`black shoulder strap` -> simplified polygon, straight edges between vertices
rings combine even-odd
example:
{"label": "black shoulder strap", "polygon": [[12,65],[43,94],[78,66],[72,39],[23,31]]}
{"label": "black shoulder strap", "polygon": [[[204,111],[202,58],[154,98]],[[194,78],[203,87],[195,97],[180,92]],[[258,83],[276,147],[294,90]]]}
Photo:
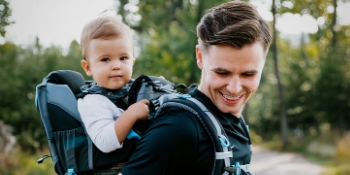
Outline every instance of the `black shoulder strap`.
{"label": "black shoulder strap", "polygon": [[141,75],[136,79],[132,85],[129,90],[128,97],[128,106],[142,99],[149,99],[147,100],[155,99],[161,96],[161,95],[168,94],[172,91],[174,90],[174,84],[162,78],[158,77]]}
{"label": "black shoulder strap", "polygon": [[230,167],[232,160],[232,151],[229,145],[230,145],[225,132],[220,123],[216,118],[201,102],[196,99],[191,97],[192,98],[174,98],[166,102],[162,105],[160,107],[155,114],[155,118],[164,110],[170,107],[178,107],[190,112],[194,114],[199,120],[207,132],[211,139],[213,144],[215,153],[214,154],[215,156],[213,168],[212,175],[219,175],[224,171],[224,174],[228,173],[222,167]]}

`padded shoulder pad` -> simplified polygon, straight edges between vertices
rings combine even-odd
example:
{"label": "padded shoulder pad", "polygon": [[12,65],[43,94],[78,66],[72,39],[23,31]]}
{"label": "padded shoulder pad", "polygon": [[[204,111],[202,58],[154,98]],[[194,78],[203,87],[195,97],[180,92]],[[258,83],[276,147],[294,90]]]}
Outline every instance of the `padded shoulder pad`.
{"label": "padded shoulder pad", "polygon": [[58,84],[66,84],[71,90],[74,94],[76,94],[80,92],[80,87],[84,85],[85,84],[85,80],[82,75],[78,72],[73,71],[69,70],[58,70],[60,71],[55,71],[50,73],[47,77],[45,77],[44,81],[51,83]]}
{"label": "padded shoulder pad", "polygon": [[[52,104],[57,106],[66,112],[72,116],[70,116],[66,116],[67,120],[72,117],[73,117],[82,124],[81,116],[80,118],[80,113],[78,112],[77,101],[75,97],[70,90],[67,85],[57,85],[49,83],[47,85],[47,103]],[[61,116],[64,117],[66,117],[65,116]]]}
{"label": "padded shoulder pad", "polygon": [[167,86],[167,85],[171,87],[173,90],[175,85],[174,84],[174,83],[171,82],[166,80],[163,78],[152,76],[147,76],[154,82],[159,82],[160,84],[160,86]]}

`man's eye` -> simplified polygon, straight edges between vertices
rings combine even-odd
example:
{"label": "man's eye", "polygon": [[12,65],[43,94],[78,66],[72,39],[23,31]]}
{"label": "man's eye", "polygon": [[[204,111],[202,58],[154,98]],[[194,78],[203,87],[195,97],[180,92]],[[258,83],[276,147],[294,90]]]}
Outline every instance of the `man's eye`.
{"label": "man's eye", "polygon": [[101,61],[106,62],[110,61],[110,59],[108,58],[104,58],[102,59],[101,60]]}
{"label": "man's eye", "polygon": [[229,74],[226,72],[216,72],[218,75],[223,76]]}
{"label": "man's eye", "polygon": [[120,60],[124,60],[128,58],[124,56],[120,58]]}
{"label": "man's eye", "polygon": [[251,77],[255,75],[254,73],[245,73],[247,74],[242,74],[247,77]]}

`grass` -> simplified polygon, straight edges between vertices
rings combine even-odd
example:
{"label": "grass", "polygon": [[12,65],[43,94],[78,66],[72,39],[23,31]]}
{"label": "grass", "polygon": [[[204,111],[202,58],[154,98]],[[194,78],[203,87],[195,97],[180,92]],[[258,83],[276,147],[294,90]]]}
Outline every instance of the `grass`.
{"label": "grass", "polygon": [[47,158],[42,164],[37,164],[37,160],[42,157],[42,155],[50,153],[48,148],[43,150],[44,151],[39,151],[36,153],[31,153],[23,151],[20,147],[15,147],[11,152],[11,153],[5,156],[3,156],[5,162],[3,162],[3,167],[0,167],[0,174],[3,175],[24,175],[22,174],[31,175],[41,175],[56,174],[53,167],[53,163],[51,158]]}

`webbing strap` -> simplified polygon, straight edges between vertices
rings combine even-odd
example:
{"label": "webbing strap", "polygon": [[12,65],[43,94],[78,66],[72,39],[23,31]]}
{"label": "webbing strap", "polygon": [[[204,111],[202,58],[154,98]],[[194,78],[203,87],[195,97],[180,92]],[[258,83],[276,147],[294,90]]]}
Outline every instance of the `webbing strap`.
{"label": "webbing strap", "polygon": [[86,130],[84,126],[84,129],[87,137],[88,145],[88,164],[89,170],[93,170],[93,143],[91,139],[88,135]]}
{"label": "webbing strap", "polygon": [[216,152],[216,159],[223,159],[229,157],[233,157],[232,152],[233,151],[230,151],[226,152]]}
{"label": "webbing strap", "polygon": [[250,172],[251,166],[251,164],[246,164],[244,165],[240,165],[240,168],[246,172]]}
{"label": "webbing strap", "polygon": [[[226,137],[222,135],[222,133],[220,125],[216,118],[213,115],[203,104],[196,99],[194,98],[186,98],[186,99],[191,101],[197,105],[203,111],[207,114],[214,125],[216,129],[217,133],[217,134],[220,138],[226,138]],[[225,157],[220,159],[224,159],[225,165],[225,167],[229,167],[230,165],[230,161],[229,157]],[[228,148],[222,144],[221,144],[224,153],[227,152],[228,152]],[[223,174],[224,175],[228,175],[228,172],[225,171]],[[216,157],[217,155],[217,154],[215,155]],[[218,159],[217,157],[215,158]]]}

